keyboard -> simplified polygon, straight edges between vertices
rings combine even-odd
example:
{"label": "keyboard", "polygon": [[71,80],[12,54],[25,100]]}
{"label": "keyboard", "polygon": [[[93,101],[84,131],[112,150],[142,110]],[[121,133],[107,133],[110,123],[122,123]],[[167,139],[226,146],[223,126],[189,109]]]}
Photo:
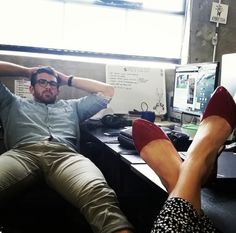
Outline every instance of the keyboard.
{"label": "keyboard", "polygon": [[185,133],[178,131],[174,130],[170,130],[164,129],[163,130],[167,135],[174,145],[175,144],[176,144],[188,141],[189,139],[189,135]]}
{"label": "keyboard", "polygon": [[[172,130],[166,127],[160,127],[166,134],[169,138],[171,142],[175,145],[182,144],[189,140],[189,135],[186,134],[175,130]],[[118,140],[121,146],[128,149],[135,148],[134,145],[132,137],[132,127],[128,127],[126,128],[121,130],[119,135],[118,136]]]}

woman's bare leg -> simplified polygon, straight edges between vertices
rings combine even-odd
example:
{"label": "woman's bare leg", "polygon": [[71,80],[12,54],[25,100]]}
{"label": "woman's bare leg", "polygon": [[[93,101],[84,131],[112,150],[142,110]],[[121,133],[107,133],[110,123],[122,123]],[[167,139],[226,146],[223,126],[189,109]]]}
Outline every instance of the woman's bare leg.
{"label": "woman's bare leg", "polygon": [[145,146],[143,148],[140,152],[141,157],[145,160],[145,161],[154,171],[159,177],[162,183],[165,187],[167,189],[168,193],[172,192],[172,191],[175,186],[179,176],[180,166],[181,168],[182,161],[178,153],[171,142],[169,140],[163,139],[158,139],[153,141],[152,141]]}
{"label": "woman's bare leg", "polygon": [[159,177],[161,181],[169,193],[172,191],[178,179],[179,175],[179,171],[182,161],[178,153],[170,140],[163,130],[158,126],[152,123],[142,119],[138,119],[133,122],[132,133],[133,138],[135,146],[137,150],[145,161],[154,171]]}
{"label": "woman's bare leg", "polygon": [[217,116],[209,116],[202,121],[192,143],[187,151],[188,157],[182,164],[181,167],[179,178],[175,187],[171,192],[169,197],[179,197],[184,199],[190,202],[199,213],[201,209],[201,199],[200,192],[202,184],[208,177],[214,165],[217,154],[220,148],[224,143],[227,138],[231,133],[232,129],[228,122],[224,118]]}
{"label": "woman's bare leg", "polygon": [[182,198],[192,203],[195,208],[200,211],[201,207],[200,192],[202,184],[207,180],[214,166],[218,152],[230,134],[232,130],[236,125],[236,105],[234,100],[227,90],[223,87],[219,85],[212,96],[204,112],[199,128],[188,151],[188,157],[182,165],[174,146],[172,147],[167,137],[162,131],[161,129],[147,121],[138,120],[134,121],[133,128],[133,137],[136,148],[144,159],[153,169],[161,179],[164,185],[170,193],[170,197],[177,197]]}

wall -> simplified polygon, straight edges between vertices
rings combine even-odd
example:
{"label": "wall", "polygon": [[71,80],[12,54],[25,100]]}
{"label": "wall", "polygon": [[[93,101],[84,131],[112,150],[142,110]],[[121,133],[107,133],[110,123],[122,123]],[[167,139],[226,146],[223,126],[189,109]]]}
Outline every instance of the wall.
{"label": "wall", "polygon": [[[82,62],[75,59],[63,58],[63,56],[47,56],[47,59],[43,56],[37,57],[38,55],[31,54],[29,55],[18,53],[18,55],[13,55],[10,53],[6,53],[2,52],[0,55],[0,60],[11,62],[21,65],[31,67],[42,65],[43,66],[51,66],[61,72],[68,74],[72,74],[76,76],[82,76],[80,77],[90,78],[105,82],[105,64],[96,63]],[[64,85],[60,90],[59,98],[63,98],[67,99],[80,97],[86,94],[86,93],[80,90],[80,91],[74,88],[70,88]],[[14,79],[7,77],[1,77],[5,84],[13,91],[14,89]]]}
{"label": "wall", "polygon": [[[212,38],[215,32],[216,23],[210,22],[210,17],[212,5],[212,1],[206,0],[192,0],[191,3],[190,33],[190,40],[188,58],[188,63],[203,62],[213,61],[213,51]],[[223,54],[232,53],[236,52],[236,15],[236,0],[221,0],[221,3],[229,6],[228,11],[227,24],[220,24],[219,28],[218,37],[218,43],[216,51],[216,61],[221,61]],[[217,0],[213,1],[219,3]]]}
{"label": "wall", "polygon": [[[192,0],[190,6],[191,11],[190,18],[190,32],[189,45],[187,59],[188,63],[203,62],[212,61],[213,51],[212,38],[215,32],[215,28],[216,24],[209,21],[211,12],[212,1],[206,0]],[[95,79],[101,81],[105,81],[105,66],[106,62],[96,62],[89,60],[78,58],[79,59],[71,58],[66,58],[62,56],[51,56],[48,58],[36,57],[32,55],[31,56],[21,55],[7,55],[3,50],[0,54],[0,60],[3,60],[29,66],[46,65],[50,65],[59,70],[66,73]],[[221,3],[229,5],[229,9],[227,23],[226,25],[222,24],[219,27],[218,44],[216,52],[216,60],[220,61],[223,54],[236,52],[236,14],[233,13],[236,11],[236,1],[232,0],[222,0]],[[70,98],[84,95],[84,93],[73,88],[62,87],[60,97],[63,98]],[[166,73],[166,84],[167,88],[166,93],[169,93],[173,90],[174,66],[167,68]],[[13,81],[7,80],[11,88],[13,88]],[[121,61],[123,65],[127,63],[127,61]]]}
{"label": "wall", "polygon": [[[72,57],[64,56],[51,55],[46,57],[44,56],[38,57],[38,55],[31,54],[17,53],[17,55],[10,52],[0,52],[0,60],[11,62],[21,65],[32,67],[40,65],[51,66],[59,71],[64,73],[82,77],[89,78],[105,82],[106,68],[106,64],[112,64],[112,61],[108,61],[102,60],[100,62],[96,61],[96,62],[89,59],[76,58]],[[174,65],[163,65],[155,63],[146,63],[122,61],[113,62],[113,63],[125,65],[129,65],[150,66],[155,66],[159,67],[162,66],[166,67],[166,82],[167,92],[173,90],[173,85]],[[67,99],[81,97],[87,93],[72,87],[63,86],[60,90],[59,98]],[[13,91],[14,89],[14,79],[7,77],[1,77],[0,79]]]}

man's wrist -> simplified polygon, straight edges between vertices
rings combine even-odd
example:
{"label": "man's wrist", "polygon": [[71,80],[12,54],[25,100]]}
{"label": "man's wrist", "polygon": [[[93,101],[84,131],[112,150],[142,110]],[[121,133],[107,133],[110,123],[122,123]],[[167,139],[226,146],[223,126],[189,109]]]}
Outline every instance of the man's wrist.
{"label": "man's wrist", "polygon": [[72,81],[74,77],[72,74],[71,76],[69,76],[67,83],[68,86],[72,86]]}

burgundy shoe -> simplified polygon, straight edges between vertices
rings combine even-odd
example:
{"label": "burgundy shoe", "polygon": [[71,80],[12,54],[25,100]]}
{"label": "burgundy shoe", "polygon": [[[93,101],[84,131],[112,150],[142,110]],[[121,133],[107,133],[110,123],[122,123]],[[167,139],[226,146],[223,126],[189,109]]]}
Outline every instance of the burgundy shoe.
{"label": "burgundy shoe", "polygon": [[[219,86],[215,91],[209,101],[201,120],[202,121],[209,116],[213,116],[214,115],[219,116],[223,118],[228,122],[231,127],[232,131],[235,128],[236,124],[236,105],[234,100],[230,94],[223,86]],[[223,150],[225,150],[223,146],[218,153],[217,156],[213,169],[209,175],[209,176],[203,185],[203,187],[207,186],[211,184],[215,181],[216,181],[217,175],[217,167],[218,169],[217,162],[218,158]]]}
{"label": "burgundy shoe", "polygon": [[214,163],[213,169],[212,170],[206,180],[203,182],[202,187],[206,187],[214,183],[217,179],[218,163],[218,159],[221,154],[225,148],[225,146],[222,146],[218,152],[216,159]]}
{"label": "burgundy shoe", "polygon": [[142,119],[137,119],[133,122],[132,129],[132,135],[135,147],[139,153],[145,145],[146,145],[150,142],[157,139],[164,139],[169,140],[168,136],[165,133],[161,128],[149,121]]}
{"label": "burgundy shoe", "polygon": [[212,96],[209,101],[207,106],[202,117],[201,121],[209,116],[217,115],[225,119],[230,125],[233,131],[236,125],[236,105],[234,100],[230,94],[223,86],[219,86],[214,92]]}

